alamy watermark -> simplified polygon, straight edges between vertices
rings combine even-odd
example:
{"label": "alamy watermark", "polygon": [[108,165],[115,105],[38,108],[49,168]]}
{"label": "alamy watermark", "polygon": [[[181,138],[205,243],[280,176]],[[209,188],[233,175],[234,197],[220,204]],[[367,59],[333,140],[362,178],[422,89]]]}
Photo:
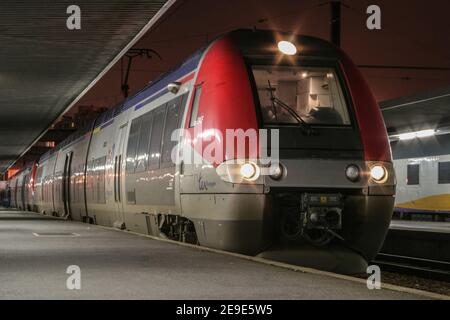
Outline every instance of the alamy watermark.
{"label": "alamy watermark", "polygon": [[369,16],[366,21],[366,25],[369,30],[381,30],[381,8],[377,5],[370,5],[369,7],[368,5],[366,12]]}
{"label": "alamy watermark", "polygon": [[71,265],[67,267],[66,272],[69,276],[66,281],[66,286],[68,290],[80,290],[81,288],[81,270],[79,266],[77,265]]}
{"label": "alamy watermark", "polygon": [[71,5],[67,7],[66,12],[69,16],[66,21],[66,25],[67,29],[72,30],[80,30],[81,28],[81,8],[77,5]]}
{"label": "alamy watermark", "polygon": [[371,265],[367,267],[367,274],[369,274],[369,276],[366,282],[368,290],[375,290],[373,289],[380,290],[381,288],[381,270],[379,266],[375,265]]}
{"label": "alamy watermark", "polygon": [[181,163],[194,165],[217,164],[227,161],[232,161],[244,159],[258,159],[259,164],[264,165],[268,165],[272,163],[279,162],[279,129],[273,129],[226,129],[224,133],[222,130],[212,128],[204,131],[201,123],[194,127],[192,135],[190,130],[184,129],[177,129],[172,134],[171,139],[178,142],[172,150],[171,155],[171,159],[174,164],[179,164]]}
{"label": "alamy watermark", "polygon": [[[81,30],[81,9],[79,5],[71,4],[66,9],[66,13],[69,15],[66,21],[66,25],[67,29],[72,30]],[[366,14],[370,16],[366,19],[366,27],[370,30],[381,30],[381,10],[380,6],[376,5],[369,5],[366,10]]]}

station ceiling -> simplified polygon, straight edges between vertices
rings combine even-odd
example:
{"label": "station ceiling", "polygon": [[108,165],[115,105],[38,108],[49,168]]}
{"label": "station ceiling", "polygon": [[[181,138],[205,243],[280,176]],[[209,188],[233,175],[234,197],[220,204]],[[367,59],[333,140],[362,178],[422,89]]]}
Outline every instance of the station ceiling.
{"label": "station ceiling", "polygon": [[72,12],[67,13],[67,9],[74,1],[55,0],[49,1],[14,0],[1,0],[0,6],[0,173],[4,172],[16,160],[42,135],[58,117],[76,103],[81,96],[146,32],[153,27],[161,18],[179,0],[136,0],[132,1],[106,0],[79,0],[75,2],[81,10],[81,30],[68,30],[66,23]]}
{"label": "station ceiling", "polygon": [[450,126],[450,87],[434,90],[414,95],[386,101],[380,103],[380,105],[389,134],[411,132],[432,129],[446,128]]}

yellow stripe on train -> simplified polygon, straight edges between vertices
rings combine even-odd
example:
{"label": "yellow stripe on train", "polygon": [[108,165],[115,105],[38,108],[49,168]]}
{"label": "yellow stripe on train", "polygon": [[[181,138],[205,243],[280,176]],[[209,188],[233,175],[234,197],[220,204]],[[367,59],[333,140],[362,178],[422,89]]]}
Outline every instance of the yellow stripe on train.
{"label": "yellow stripe on train", "polygon": [[446,211],[450,211],[450,194],[442,194],[438,195],[430,196],[418,199],[412,201],[399,204],[396,205],[397,208],[424,210]]}

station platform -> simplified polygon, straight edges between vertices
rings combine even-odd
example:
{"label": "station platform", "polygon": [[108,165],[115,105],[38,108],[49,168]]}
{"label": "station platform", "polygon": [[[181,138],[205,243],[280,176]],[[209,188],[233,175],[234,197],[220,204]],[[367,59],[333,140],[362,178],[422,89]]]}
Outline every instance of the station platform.
{"label": "station platform", "polygon": [[393,220],[390,227],[391,229],[402,230],[418,231],[429,232],[450,233],[450,222],[438,222],[420,221],[398,220]]}
{"label": "station platform", "polygon": [[[426,299],[431,297],[413,291],[393,289],[369,290],[365,283],[314,272],[300,272],[235,256],[158,240],[121,231],[76,222],[60,220],[27,212],[0,210],[0,299],[221,299],[417,299]],[[72,264],[81,268],[81,290],[68,290],[66,286],[66,270]]]}

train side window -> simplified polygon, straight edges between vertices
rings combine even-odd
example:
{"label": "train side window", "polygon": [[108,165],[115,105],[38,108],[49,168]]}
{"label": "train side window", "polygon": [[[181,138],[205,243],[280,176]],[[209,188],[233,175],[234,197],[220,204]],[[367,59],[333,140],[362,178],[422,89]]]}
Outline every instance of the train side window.
{"label": "train side window", "polygon": [[450,184],[450,162],[440,162],[438,165],[438,184]]}
{"label": "train side window", "polygon": [[105,190],[105,174],[106,160],[106,156],[102,157],[97,159],[97,165],[96,169],[97,173],[97,184],[98,182],[97,189],[98,194],[97,192],[98,198],[97,196],[98,203],[106,203]]}
{"label": "train side window", "polygon": [[177,142],[172,140],[172,134],[175,130],[179,128],[180,124],[181,116],[181,107],[185,102],[186,94],[173,100],[168,103],[168,107],[165,126],[164,131],[163,143],[161,163],[162,161],[163,167],[169,167],[175,165],[171,157],[173,148],[175,147]]}
{"label": "train side window", "polygon": [[190,123],[189,127],[194,127],[197,123],[199,103],[201,95],[202,89],[202,85],[200,85],[195,88],[194,99],[192,105],[191,115],[190,119]]}
{"label": "train side window", "polygon": [[137,148],[138,145],[141,120],[140,118],[133,120],[131,126],[128,140],[126,160],[126,173],[134,173],[135,171],[135,167]]}
{"label": "train side window", "polygon": [[148,153],[149,148],[150,136],[152,126],[153,114],[150,112],[141,117],[141,127],[138,147],[137,151],[136,164],[136,172],[142,172],[146,170],[149,156]]}
{"label": "train side window", "polygon": [[90,183],[89,181],[90,190],[89,195],[91,202],[95,203],[96,199],[96,195],[95,172],[95,166],[94,159],[92,159],[88,164],[90,168],[89,171],[89,175]]}
{"label": "train side window", "polygon": [[42,168],[44,167],[39,167],[39,165],[36,171],[35,183],[36,184],[34,185],[42,183],[41,182],[42,174]]}
{"label": "train side window", "polygon": [[151,135],[150,141],[149,156],[149,160],[148,169],[158,169],[160,164],[161,152],[161,143],[164,126],[164,120],[166,112],[166,105],[158,108],[154,111],[154,118]]}
{"label": "train side window", "polygon": [[418,164],[409,164],[407,167],[407,185],[419,185],[420,183],[420,176],[419,178],[420,172],[420,165]]}
{"label": "train side window", "polygon": [[95,203],[100,203],[101,194],[101,184],[100,177],[101,179],[100,166],[100,158],[94,160],[94,182],[95,186],[94,190],[95,197],[94,199]]}

